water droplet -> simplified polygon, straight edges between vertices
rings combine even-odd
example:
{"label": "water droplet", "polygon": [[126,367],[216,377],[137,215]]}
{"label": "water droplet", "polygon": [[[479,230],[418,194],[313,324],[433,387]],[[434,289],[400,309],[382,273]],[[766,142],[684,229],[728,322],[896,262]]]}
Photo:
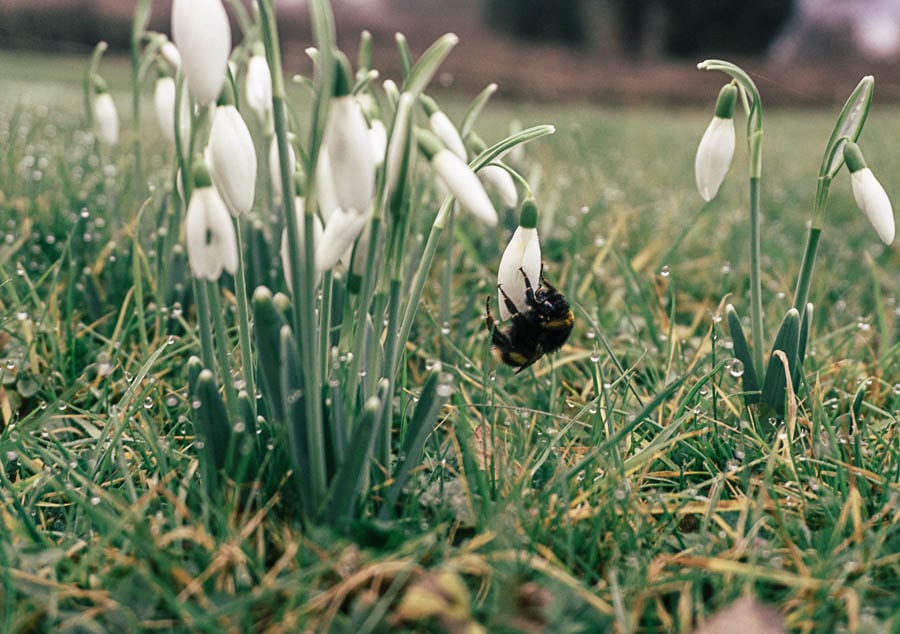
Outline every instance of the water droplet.
{"label": "water droplet", "polygon": [[61,411],[65,411],[67,408],[67,404],[64,402],[63,402],[58,405],[58,410]]}
{"label": "water droplet", "polygon": [[595,351],[591,353],[590,357],[590,361],[595,364],[600,362],[600,355],[599,351]]}
{"label": "water droplet", "polygon": [[731,361],[729,369],[729,374],[734,377],[737,378],[742,376],[744,372],[744,366],[743,362],[739,359],[736,358]]}
{"label": "water droplet", "polygon": [[100,497],[96,496],[91,496],[90,501],[91,505],[95,506],[99,505],[101,501]]}
{"label": "water droplet", "polygon": [[442,323],[441,330],[441,334],[445,336],[449,335],[451,331],[450,323],[446,321]]}
{"label": "water droplet", "polygon": [[669,276],[671,272],[670,267],[667,265],[663,265],[660,270],[659,275],[664,278]]}
{"label": "water droplet", "polygon": [[233,431],[236,433],[243,433],[246,429],[245,423],[242,421],[237,421],[233,426]]}
{"label": "water droplet", "polygon": [[152,397],[151,396],[147,396],[144,401],[143,403],[143,407],[148,410],[152,409],[154,402]]}

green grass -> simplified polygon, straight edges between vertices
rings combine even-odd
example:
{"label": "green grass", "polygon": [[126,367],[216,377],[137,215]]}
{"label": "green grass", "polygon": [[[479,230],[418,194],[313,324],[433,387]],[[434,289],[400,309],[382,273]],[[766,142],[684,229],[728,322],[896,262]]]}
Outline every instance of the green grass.
{"label": "green grass", "polygon": [[[789,632],[896,631],[900,626],[900,306],[900,251],[882,245],[854,204],[844,175],[834,185],[812,290],[815,319],[792,444],[757,433],[743,407],[719,308],[725,298],[747,313],[746,152],[741,148],[719,198],[705,208],[693,186],[693,153],[711,112],[657,108],[609,109],[588,104],[532,105],[496,101],[479,119],[479,132],[490,142],[506,134],[511,122],[556,124],[558,133],[528,146],[522,168],[538,199],[546,275],[573,301],[576,329],[562,353],[517,376],[489,357],[482,298],[493,293],[497,262],[517,219],[510,212],[492,232],[459,215],[441,249],[412,333],[395,409],[399,430],[435,359],[454,376],[456,389],[427,442],[425,463],[412,478],[399,520],[361,520],[342,533],[300,525],[283,490],[269,498],[253,485],[229,488],[225,504],[215,505],[204,495],[190,417],[185,360],[200,349],[191,305],[158,295],[159,236],[154,233],[172,161],[148,118],[144,123],[146,178],[154,187],[144,223],[137,224],[128,127],[119,149],[101,155],[80,126],[82,61],[7,54],[0,57],[0,413],[0,631],[364,631],[464,629],[477,623],[492,631],[686,631],[745,593],[779,610]],[[763,191],[763,287],[768,337],[790,304],[822,150],[840,104],[828,111],[766,112]],[[899,111],[878,104],[877,99],[862,139],[869,162],[895,200],[900,200]],[[136,311],[132,258],[138,257],[145,304]],[[142,353],[138,321],[144,315],[151,354]],[[413,619],[415,590],[432,615]],[[128,85],[122,66],[111,66],[119,89]],[[457,121],[466,104],[453,100],[449,112]],[[119,92],[119,113],[127,113],[128,94]],[[416,221],[425,234],[434,212]]]}

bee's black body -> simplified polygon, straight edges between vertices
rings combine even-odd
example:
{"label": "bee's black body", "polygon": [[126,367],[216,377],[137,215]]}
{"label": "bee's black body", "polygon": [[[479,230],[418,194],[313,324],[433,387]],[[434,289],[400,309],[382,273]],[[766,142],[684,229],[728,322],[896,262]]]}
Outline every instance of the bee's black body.
{"label": "bee's black body", "polygon": [[490,297],[487,301],[486,323],[488,328],[492,333],[492,344],[495,354],[506,364],[517,368],[517,373],[531,365],[546,353],[553,352],[561,348],[570,335],[574,321],[574,316],[564,295],[555,288],[542,276],[540,286],[534,290],[527,275],[522,271],[525,278],[527,310],[521,313],[499,285],[498,287],[511,316],[511,324],[504,329],[496,328],[490,309]]}

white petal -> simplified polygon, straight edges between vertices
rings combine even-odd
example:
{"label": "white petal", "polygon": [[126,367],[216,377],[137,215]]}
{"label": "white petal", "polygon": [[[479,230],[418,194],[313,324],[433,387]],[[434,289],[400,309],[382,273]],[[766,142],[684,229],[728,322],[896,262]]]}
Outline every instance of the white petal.
{"label": "white petal", "polygon": [[498,219],[497,214],[481,183],[476,175],[464,161],[448,150],[440,150],[432,159],[432,165],[462,207],[490,226],[496,226]]}
{"label": "white petal", "polygon": [[695,172],[697,187],[704,200],[709,201],[713,199],[717,193],[729,168],[734,153],[735,143],[734,118],[727,118],[713,117],[702,138],[698,147],[695,162]]}
{"label": "white petal", "polygon": [[884,189],[869,168],[863,168],[851,174],[851,187],[857,204],[875,229],[879,237],[885,244],[889,245],[893,242],[895,235],[895,225],[891,203]]}
{"label": "white petal", "polygon": [[353,209],[364,211],[369,207],[374,196],[376,166],[373,157],[368,127],[359,104],[353,96],[335,98],[332,102],[328,123],[323,138],[323,144],[327,149],[327,155],[331,162],[332,179],[339,206],[344,209]]}
{"label": "white petal", "polygon": [[328,156],[328,147],[321,147],[316,170],[317,198],[319,205],[319,210],[326,223],[329,221],[334,211],[340,207],[335,189],[330,158]]}
{"label": "white petal", "polygon": [[369,127],[370,144],[372,152],[373,161],[376,166],[380,165],[384,162],[387,143],[387,133],[383,122],[378,119],[372,119],[370,129]]}
{"label": "white petal", "polygon": [[[287,226],[282,233],[280,255],[284,274],[289,290],[292,288],[292,269],[289,248],[289,241],[287,231]],[[295,197],[295,213],[297,220],[300,237],[300,245],[302,249],[305,244],[305,207],[304,200],[299,197]],[[313,215],[313,242],[314,250],[317,249],[322,239],[323,229],[321,221],[317,215]],[[301,250],[301,262],[303,257]]]}
{"label": "white petal", "polygon": [[466,160],[466,151],[465,146],[456,128],[444,112],[438,110],[433,113],[429,119],[431,130],[445,146],[449,150],[462,159]]}
{"label": "white petal", "polygon": [[202,104],[214,103],[218,98],[224,84],[227,64],[231,49],[231,33],[229,21],[221,0],[174,0],[172,8],[172,27],[173,39],[182,58],[182,66],[192,95]]}
{"label": "white petal", "polygon": [[156,117],[160,130],[168,142],[175,143],[174,114],[175,107],[176,85],[174,79],[170,77],[159,77],[156,82],[154,92],[154,108]]}
{"label": "white petal", "polygon": [[214,187],[204,187],[194,190],[188,207],[185,230],[189,263],[193,274],[196,278],[214,281],[219,278],[223,270],[233,274],[237,269],[238,259],[237,245],[233,223],[224,202]]}
{"label": "white petal", "polygon": [[265,57],[261,55],[254,55],[249,58],[246,74],[245,85],[247,105],[254,111],[259,120],[265,122],[272,108],[272,87],[270,70]]}
{"label": "white petal", "polygon": [[316,271],[321,272],[332,269],[363,230],[370,217],[370,213],[358,213],[354,210],[346,211],[340,208],[335,210],[325,227],[320,243],[321,247],[316,249]]}
{"label": "white petal", "polygon": [[115,104],[110,94],[105,92],[95,96],[93,107],[96,127],[98,136],[103,143],[111,146],[117,143],[119,135],[119,120]]}
{"label": "white petal", "polygon": [[176,45],[170,41],[166,41],[160,48],[160,53],[165,60],[171,65],[174,70],[181,66],[181,56]]}
{"label": "white petal", "polygon": [[246,124],[237,109],[233,105],[218,107],[211,127],[208,150],[208,165],[213,182],[234,215],[250,213],[254,200],[257,165],[254,143]]}
{"label": "white petal", "polygon": [[[524,270],[534,290],[540,284],[541,262],[540,244],[537,230],[533,228],[528,229],[520,226],[515,231],[501,259],[498,271],[498,283],[520,312],[527,311],[525,278],[520,269]],[[510,312],[505,304],[505,299],[498,289],[498,297],[500,316],[503,321],[509,318]]]}
{"label": "white petal", "polygon": [[489,164],[481,168],[477,173],[484,183],[488,183],[494,188],[504,205],[508,208],[516,208],[518,205],[518,195],[515,183],[511,175],[503,168],[493,164]]}

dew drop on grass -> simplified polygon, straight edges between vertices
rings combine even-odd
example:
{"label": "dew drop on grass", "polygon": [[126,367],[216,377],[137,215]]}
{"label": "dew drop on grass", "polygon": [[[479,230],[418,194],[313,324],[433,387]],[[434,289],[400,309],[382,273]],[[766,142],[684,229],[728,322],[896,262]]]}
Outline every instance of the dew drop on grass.
{"label": "dew drop on grass", "polygon": [[168,396],[165,402],[168,407],[174,407],[178,404],[178,400],[176,396],[175,395],[171,395],[169,396]]}
{"label": "dew drop on grass", "polygon": [[175,344],[177,340],[175,336],[173,335],[172,335],[168,337],[167,341],[167,345],[171,345]]}
{"label": "dew drop on grass", "polygon": [[11,462],[16,460],[17,458],[17,453],[14,451],[6,451],[5,456],[6,460]]}
{"label": "dew drop on grass", "polygon": [[659,271],[660,276],[665,278],[669,276],[671,272],[669,265],[665,265],[660,269],[660,273]]}
{"label": "dew drop on grass", "polygon": [[[20,310],[15,313],[16,320],[20,321],[24,321],[29,317],[28,312],[23,310]],[[24,275],[24,269],[21,274]]]}
{"label": "dew drop on grass", "polygon": [[896,395],[900,395],[900,383],[898,383],[893,386],[893,394]]}
{"label": "dew drop on grass", "polygon": [[600,360],[600,353],[597,351],[595,351],[591,353],[590,358],[591,363],[597,364]]}
{"label": "dew drop on grass", "polygon": [[736,358],[731,361],[729,369],[729,374],[734,377],[737,378],[742,376],[744,372],[744,365],[742,361]]}
{"label": "dew drop on grass", "polygon": [[61,412],[66,410],[67,408],[67,404],[64,402],[63,402],[58,405],[58,410],[61,411]]}
{"label": "dew drop on grass", "polygon": [[589,340],[593,340],[596,336],[596,332],[592,329],[588,329],[585,333],[585,337]]}
{"label": "dew drop on grass", "polygon": [[100,504],[101,500],[98,496],[94,496],[90,498],[90,501],[91,505],[96,506]]}
{"label": "dew drop on grass", "polygon": [[144,401],[143,404],[144,409],[148,410],[152,409],[154,402],[151,396],[147,396]]}
{"label": "dew drop on grass", "polygon": [[449,322],[444,321],[441,327],[441,334],[445,336],[449,335],[451,331],[451,328]]}
{"label": "dew drop on grass", "polygon": [[233,426],[232,430],[236,433],[243,433],[246,429],[245,423],[242,421],[237,421]]}
{"label": "dew drop on grass", "polygon": [[202,403],[199,399],[195,399],[191,401],[191,408],[195,410],[199,409],[202,407]]}

